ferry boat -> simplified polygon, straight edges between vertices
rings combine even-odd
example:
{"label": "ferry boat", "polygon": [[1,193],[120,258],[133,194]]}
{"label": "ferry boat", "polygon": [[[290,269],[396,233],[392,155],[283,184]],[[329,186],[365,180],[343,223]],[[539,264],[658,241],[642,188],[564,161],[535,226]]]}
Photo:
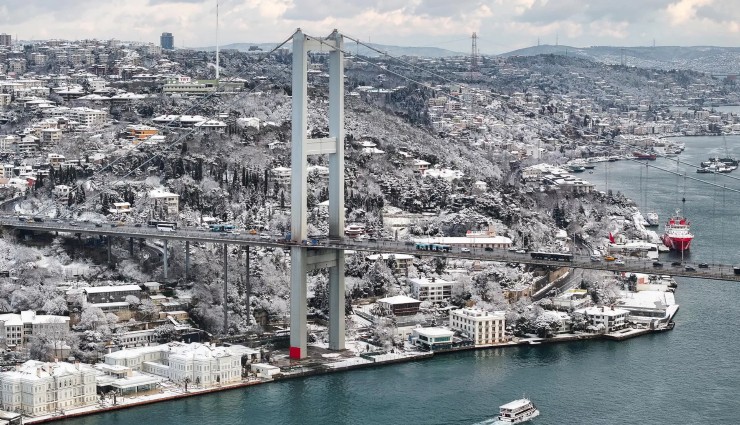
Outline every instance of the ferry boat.
{"label": "ferry boat", "polygon": [[540,415],[540,412],[529,399],[525,397],[526,398],[519,399],[500,406],[500,412],[497,418],[497,422],[504,424],[517,424],[526,422]]}
{"label": "ferry boat", "polygon": [[691,242],[695,236],[690,231],[690,222],[684,217],[679,215],[678,210],[676,215],[670,218],[666,224],[664,233],[661,238],[664,245],[673,250],[681,252],[689,250]]}

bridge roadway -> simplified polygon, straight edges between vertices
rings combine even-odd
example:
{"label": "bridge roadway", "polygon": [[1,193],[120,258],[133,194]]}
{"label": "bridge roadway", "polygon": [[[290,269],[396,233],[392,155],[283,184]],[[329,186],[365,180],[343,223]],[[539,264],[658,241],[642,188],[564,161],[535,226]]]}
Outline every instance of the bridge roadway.
{"label": "bridge roadway", "polygon": [[[488,251],[482,248],[470,248],[468,252],[464,252],[458,247],[454,247],[448,252],[417,250],[412,243],[382,240],[374,242],[345,238],[341,239],[320,239],[317,245],[303,245],[310,250],[339,249],[378,253],[389,253],[501,262],[518,263],[546,266],[569,266],[575,268],[611,271],[616,272],[632,272],[740,282],[740,275],[735,275],[732,265],[710,264],[708,268],[698,268],[694,271],[688,271],[682,266],[673,266],[666,264],[659,268],[653,266],[652,260],[625,257],[623,266],[605,261],[594,261],[587,255],[574,255],[571,262],[533,259],[529,253],[519,253],[503,249],[495,249]],[[259,235],[212,232],[206,229],[184,227],[171,232],[162,231],[152,227],[128,225],[118,225],[104,224],[100,227],[93,223],[58,220],[40,222],[30,221],[22,221],[15,217],[0,217],[0,226],[7,228],[53,232],[64,232],[127,238],[137,238],[241,245],[283,248],[296,247],[296,242],[282,240],[281,236],[271,235],[267,238]]]}

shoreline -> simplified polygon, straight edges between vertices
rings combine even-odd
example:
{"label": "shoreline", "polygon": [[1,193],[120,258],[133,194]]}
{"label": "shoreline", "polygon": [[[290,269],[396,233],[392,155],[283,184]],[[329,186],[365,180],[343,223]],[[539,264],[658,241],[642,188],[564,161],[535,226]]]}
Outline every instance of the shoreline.
{"label": "shoreline", "polygon": [[[355,370],[389,366],[397,364],[428,360],[440,355],[444,355],[470,351],[478,351],[511,347],[533,346],[595,340],[620,341],[654,333],[660,333],[672,330],[676,324],[671,321],[666,327],[654,329],[635,329],[626,333],[622,332],[609,334],[567,334],[550,338],[526,338],[519,341],[481,346],[468,346],[430,352],[418,352],[405,356],[379,361],[371,361],[334,367],[326,365],[303,367],[300,371],[281,374],[273,379],[255,379],[204,389],[191,389],[187,392],[171,394],[158,394],[139,396],[151,398],[109,406],[101,407],[97,404],[73,409],[62,415],[34,417],[23,416],[23,423],[30,424],[42,424],[83,417],[102,414],[152,404],[179,400],[186,398],[210,394],[288,380],[335,373],[347,372]],[[125,401],[127,397],[120,398]]]}

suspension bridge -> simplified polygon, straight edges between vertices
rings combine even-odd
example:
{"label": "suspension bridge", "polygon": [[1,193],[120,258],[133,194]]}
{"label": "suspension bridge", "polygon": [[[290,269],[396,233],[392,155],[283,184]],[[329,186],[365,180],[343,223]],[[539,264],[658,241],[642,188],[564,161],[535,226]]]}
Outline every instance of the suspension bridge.
{"label": "suspension bridge", "polygon": [[[713,264],[694,270],[686,267],[669,265],[657,267],[652,260],[627,258],[620,264],[595,259],[588,255],[575,254],[558,260],[504,249],[495,249],[451,247],[445,250],[419,250],[413,243],[394,241],[363,241],[344,237],[344,36],[336,31],[327,37],[311,37],[298,30],[287,41],[292,40],[293,61],[292,67],[291,216],[291,231],[288,239],[283,235],[259,235],[209,232],[205,229],[185,228],[164,232],[158,229],[128,225],[104,225],[66,220],[40,221],[28,220],[13,216],[0,216],[0,226],[14,231],[35,232],[54,232],[103,236],[107,240],[108,260],[112,261],[111,238],[129,238],[131,252],[135,239],[158,239],[164,241],[163,260],[164,278],[168,279],[168,242],[180,242],[184,244],[186,278],[190,267],[190,242],[230,245],[280,248],[291,251],[290,357],[297,359],[307,357],[307,272],[319,268],[329,268],[329,349],[344,350],[345,315],[344,250],[441,257],[511,263],[520,263],[548,267],[568,267],[610,271],[618,273],[647,273],[729,281],[740,281],[731,265]],[[329,52],[329,100],[328,104],[329,132],[327,137],[308,139],[307,89],[308,51]],[[307,158],[314,155],[329,155],[329,229],[328,236],[319,240],[308,239],[307,206],[308,181],[307,176]],[[224,300],[228,284],[228,249],[224,249]],[[224,314],[224,329],[228,328],[228,318]],[[247,254],[247,277],[249,274],[249,254]],[[134,169],[117,181],[127,178]]]}

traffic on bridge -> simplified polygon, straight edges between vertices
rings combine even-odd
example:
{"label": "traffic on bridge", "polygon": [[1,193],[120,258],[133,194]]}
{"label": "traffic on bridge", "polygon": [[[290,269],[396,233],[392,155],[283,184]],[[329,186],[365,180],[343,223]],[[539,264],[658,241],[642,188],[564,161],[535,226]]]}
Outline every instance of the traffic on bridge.
{"label": "traffic on bridge", "polygon": [[621,262],[607,261],[603,258],[590,255],[537,252],[528,252],[524,250],[470,247],[420,243],[370,238],[366,239],[315,237],[298,243],[283,235],[255,231],[243,233],[235,230],[194,227],[161,226],[146,224],[110,223],[98,223],[70,220],[46,220],[36,217],[2,216],[0,220],[0,226],[12,229],[49,232],[63,232],[114,237],[198,242],[284,248],[301,246],[311,250],[344,250],[452,258],[561,267],[568,266],[573,268],[666,275],[730,281],[740,281],[740,267],[720,264],[700,264],[696,266],[679,262],[664,265],[660,262],[639,258],[626,258]]}

